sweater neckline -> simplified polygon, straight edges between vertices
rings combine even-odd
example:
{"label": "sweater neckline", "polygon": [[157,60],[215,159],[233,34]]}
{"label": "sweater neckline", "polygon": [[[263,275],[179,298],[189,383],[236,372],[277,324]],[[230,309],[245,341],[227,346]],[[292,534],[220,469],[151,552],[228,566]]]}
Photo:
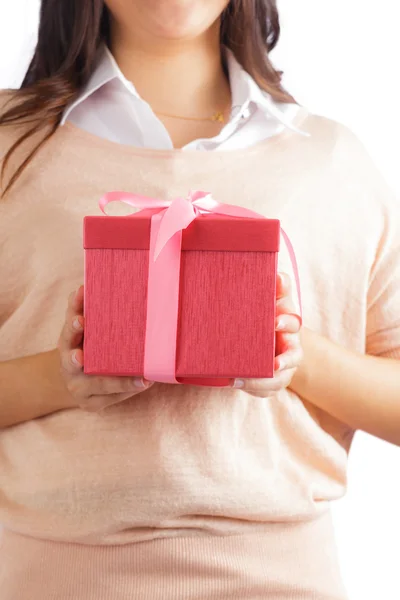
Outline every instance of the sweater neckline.
{"label": "sweater neckline", "polygon": [[[58,135],[64,135],[71,134],[85,141],[92,146],[101,147],[107,150],[123,154],[134,155],[145,157],[162,158],[168,158],[172,159],[185,157],[198,159],[200,155],[208,155],[229,156],[229,157],[245,155],[257,151],[261,148],[273,146],[287,139],[288,137],[296,135],[302,137],[291,129],[287,128],[278,133],[247,148],[233,149],[225,149],[209,152],[204,152],[197,150],[169,149],[165,150],[145,148],[140,148],[112,141],[101,137],[87,131],[77,126],[70,122],[68,122],[58,128]],[[301,126],[310,114],[308,110],[304,107],[300,107],[299,111],[293,119],[292,124],[297,127]]]}

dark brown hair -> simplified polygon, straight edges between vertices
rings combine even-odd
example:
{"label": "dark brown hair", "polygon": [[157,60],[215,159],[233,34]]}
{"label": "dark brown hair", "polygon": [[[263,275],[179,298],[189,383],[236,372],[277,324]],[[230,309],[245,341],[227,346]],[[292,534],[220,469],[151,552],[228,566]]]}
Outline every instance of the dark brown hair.
{"label": "dark brown hair", "polygon": [[[2,174],[13,152],[30,137],[43,131],[43,136],[10,178],[6,191],[10,188],[39,149],[53,134],[59,125],[66,106],[77,97],[81,88],[89,79],[93,71],[99,51],[103,43],[109,44],[110,32],[109,11],[102,0],[42,0],[38,41],[34,55],[20,89],[12,94],[12,104],[0,116],[0,125],[24,125],[23,133],[10,149],[3,162]],[[232,50],[238,61],[260,86],[276,100],[284,102],[296,102],[281,86],[282,73],[274,69],[268,54],[277,44],[280,34],[280,25],[276,0],[231,0],[222,16],[221,25],[221,42]]]}

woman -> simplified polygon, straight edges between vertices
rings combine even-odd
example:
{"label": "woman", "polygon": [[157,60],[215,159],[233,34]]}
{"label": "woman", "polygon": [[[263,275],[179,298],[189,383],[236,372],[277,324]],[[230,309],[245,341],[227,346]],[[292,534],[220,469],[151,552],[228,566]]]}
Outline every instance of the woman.
{"label": "woman", "polygon": [[[0,555],[0,586],[3,600],[219,599],[342,600],[346,597],[339,572],[328,504],[345,493],[347,456],[355,429],[362,429],[394,443],[400,443],[400,230],[397,203],[358,140],[344,126],[306,112],[282,87],[268,55],[279,39],[279,17],[274,0],[72,0],[68,3],[43,0],[37,49],[20,92],[3,94],[0,121],[0,154],[3,158],[3,198],[0,204],[1,269],[0,311],[0,520],[4,525]],[[160,197],[176,197],[192,189],[209,189],[219,201],[239,204],[281,220],[293,241],[299,259],[304,311],[300,351],[299,329],[288,278],[282,275],[278,289],[277,341],[281,351],[272,381],[236,381],[232,387],[220,389],[158,384],[136,379],[89,378],[82,373],[83,309],[81,231],[83,215],[97,213],[98,198],[114,188]],[[64,318],[65,300],[72,288],[68,309]]]}

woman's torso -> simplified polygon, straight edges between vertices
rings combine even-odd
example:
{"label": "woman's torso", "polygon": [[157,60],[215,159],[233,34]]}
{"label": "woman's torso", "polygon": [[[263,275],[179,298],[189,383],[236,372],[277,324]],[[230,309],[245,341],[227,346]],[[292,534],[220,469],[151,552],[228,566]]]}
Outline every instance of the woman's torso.
{"label": "woman's torso", "polygon": [[[157,385],[144,394],[98,415],[75,410],[66,411],[7,429],[0,434],[0,488],[6,491],[6,502],[0,502],[0,520],[9,528],[34,537],[97,544],[123,543],[183,534],[194,535],[200,530],[224,535],[261,530],[266,522],[312,518],[345,491],[347,452],[353,432],[285,390],[275,399],[256,399],[241,391]],[[66,297],[83,279],[82,220],[86,214],[98,214],[97,201],[105,191],[118,188],[158,197],[173,197],[197,188],[207,188],[221,201],[244,205],[268,216],[281,219],[297,250],[303,291],[305,325],[361,352],[365,345],[367,283],[379,235],[377,225],[378,207],[360,217],[360,205],[363,183],[352,180],[337,149],[352,143],[345,129],[325,119],[309,116],[300,125],[312,134],[309,139],[287,131],[248,150],[201,154],[194,152],[153,152],[125,147],[96,138],[69,125],[60,130],[25,173],[6,203],[0,207],[3,245],[0,261],[4,284],[1,295],[0,359],[46,351],[55,346],[64,316]],[[367,234],[365,246],[353,231],[356,218]],[[356,264],[349,261],[348,256],[357,256]]]}

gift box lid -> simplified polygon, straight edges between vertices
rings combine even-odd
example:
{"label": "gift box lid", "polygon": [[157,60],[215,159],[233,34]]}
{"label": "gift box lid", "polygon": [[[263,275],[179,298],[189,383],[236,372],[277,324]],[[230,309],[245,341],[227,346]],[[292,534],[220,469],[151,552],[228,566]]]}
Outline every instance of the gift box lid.
{"label": "gift box lid", "polygon": [[[276,219],[254,218],[235,218],[214,214],[201,214],[183,231],[182,240],[182,250],[240,251],[246,252],[253,251],[278,252],[280,240],[280,221]],[[90,216],[84,218],[84,249],[132,249],[149,250],[151,216],[148,211],[131,216]]]}

